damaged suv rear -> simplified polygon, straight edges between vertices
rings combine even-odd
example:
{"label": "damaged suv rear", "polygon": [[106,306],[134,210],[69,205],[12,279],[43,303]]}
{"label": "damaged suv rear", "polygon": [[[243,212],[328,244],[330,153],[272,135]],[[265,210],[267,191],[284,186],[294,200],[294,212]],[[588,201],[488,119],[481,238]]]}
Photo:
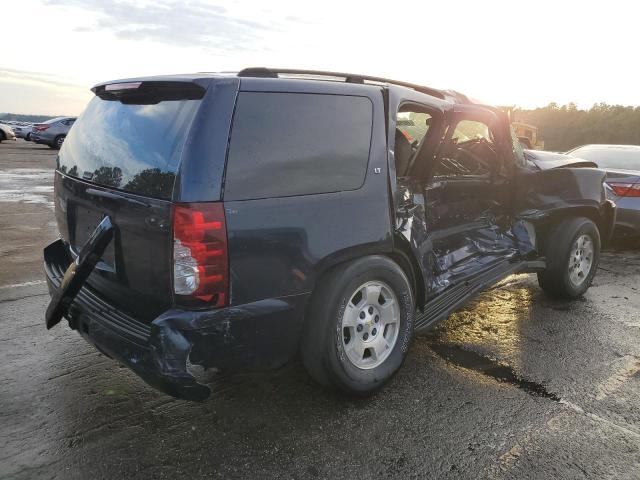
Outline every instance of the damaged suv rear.
{"label": "damaged suv rear", "polygon": [[211,390],[193,376],[195,366],[225,371],[277,367],[299,355],[311,376],[320,383],[354,394],[367,394],[380,388],[401,366],[415,332],[429,328],[486,287],[515,272],[537,272],[541,287],[556,297],[575,298],[585,293],[595,274],[602,243],[610,236],[616,208],[605,196],[602,171],[592,168],[530,169],[506,115],[492,107],[476,104],[461,94],[379,78],[340,73],[256,68],[234,73],[141,78],[104,83],[92,88],[95,95],[68,135],[58,157],[55,178],[55,211],[61,238],[44,249],[45,268],[52,299],[46,314],[48,329],[66,317],[68,324],[102,352],[126,365],[151,385],[173,396],[203,401]]}

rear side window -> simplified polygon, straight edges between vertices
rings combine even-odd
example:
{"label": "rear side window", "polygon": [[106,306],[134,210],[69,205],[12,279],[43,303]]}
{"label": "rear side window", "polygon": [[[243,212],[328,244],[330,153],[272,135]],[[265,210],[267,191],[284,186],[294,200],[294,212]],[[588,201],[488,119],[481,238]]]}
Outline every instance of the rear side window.
{"label": "rear side window", "polygon": [[358,189],[362,186],[366,173],[370,147],[373,113],[371,101],[367,97],[312,94],[241,92],[238,98],[233,124],[228,156],[224,200],[239,200],[312,194]]}
{"label": "rear side window", "polygon": [[106,100],[96,96],[91,101],[66,138],[59,156],[58,167],[62,173],[102,185],[145,196],[167,199],[171,199],[175,176],[186,137],[201,100],[166,100],[151,104],[122,103],[118,100]]}

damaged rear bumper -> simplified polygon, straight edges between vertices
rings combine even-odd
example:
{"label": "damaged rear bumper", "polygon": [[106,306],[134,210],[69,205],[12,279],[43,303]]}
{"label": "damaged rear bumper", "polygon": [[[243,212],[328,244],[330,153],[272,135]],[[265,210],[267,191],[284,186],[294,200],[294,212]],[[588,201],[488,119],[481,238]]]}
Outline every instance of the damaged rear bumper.
{"label": "damaged rear bumper", "polygon": [[[308,295],[268,299],[217,310],[193,311],[171,308],[149,323],[141,321],[112,305],[86,284],[72,303],[67,316],[70,327],[76,330],[100,351],[130,368],[151,386],[174,397],[201,402],[210,395],[211,389],[198,381],[189,370],[189,365],[228,370],[263,368],[274,368],[283,364],[296,355],[302,324],[303,314]],[[65,245],[59,240],[44,248],[45,269],[50,295],[59,289],[65,271],[70,262]]]}

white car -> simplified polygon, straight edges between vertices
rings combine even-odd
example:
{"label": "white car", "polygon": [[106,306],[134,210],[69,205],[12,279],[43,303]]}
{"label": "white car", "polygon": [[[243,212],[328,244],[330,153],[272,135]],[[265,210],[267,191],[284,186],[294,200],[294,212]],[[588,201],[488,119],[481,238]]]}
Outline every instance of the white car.
{"label": "white car", "polygon": [[11,127],[7,125],[3,124],[0,123],[0,143],[4,140],[16,140],[16,137]]}

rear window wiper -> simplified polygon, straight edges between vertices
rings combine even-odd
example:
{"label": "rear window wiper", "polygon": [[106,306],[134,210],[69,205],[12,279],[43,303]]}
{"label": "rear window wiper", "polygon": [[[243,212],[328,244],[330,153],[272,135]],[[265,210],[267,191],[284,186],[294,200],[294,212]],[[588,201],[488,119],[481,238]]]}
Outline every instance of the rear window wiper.
{"label": "rear window wiper", "polygon": [[86,194],[98,197],[106,198],[118,201],[123,201],[134,204],[142,206],[149,209],[151,205],[145,202],[117,193],[99,190],[97,189],[90,188],[86,190]]}

